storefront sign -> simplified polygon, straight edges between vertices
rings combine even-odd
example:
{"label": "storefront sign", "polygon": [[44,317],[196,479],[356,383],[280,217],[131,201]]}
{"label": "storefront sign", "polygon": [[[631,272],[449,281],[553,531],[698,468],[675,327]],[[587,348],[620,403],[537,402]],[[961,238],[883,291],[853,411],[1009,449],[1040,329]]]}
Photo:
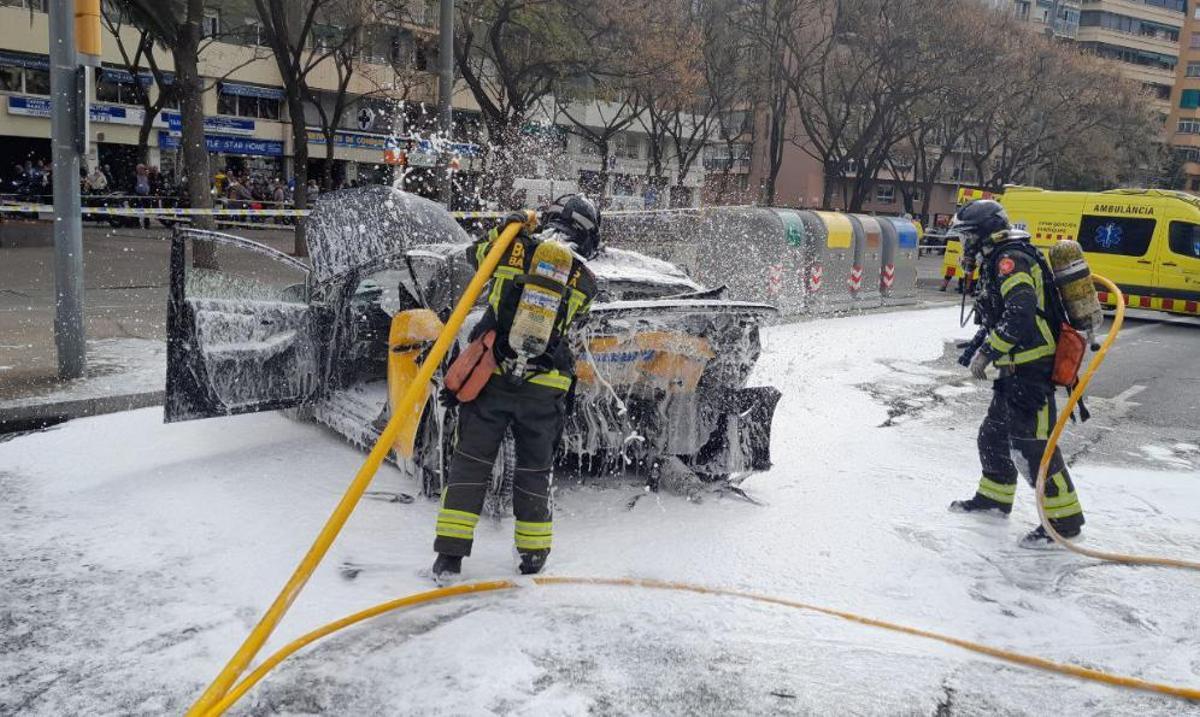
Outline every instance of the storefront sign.
{"label": "storefront sign", "polygon": [[[95,103],[89,106],[90,121],[98,123],[140,126],[144,117],[144,112],[141,108],[118,105],[102,104]],[[8,97],[8,114],[22,116],[48,118],[52,115],[52,101],[47,97],[12,95]],[[161,115],[156,118],[153,126],[158,127],[167,126]]]}
{"label": "storefront sign", "polygon": [[[387,139],[386,135],[371,134],[339,130],[334,135],[334,146],[377,151],[384,149]],[[309,144],[324,145],[326,141],[324,133],[320,130],[309,127],[306,131]]]}
{"label": "storefront sign", "polygon": [[[279,141],[255,139],[233,136],[206,134],[205,139],[208,151],[212,153],[259,156],[280,157],[284,155],[284,143]],[[160,149],[174,150],[180,148],[180,139],[168,131],[159,131],[159,145]]]}
{"label": "storefront sign", "polygon": [[283,90],[278,88],[240,84],[228,82],[222,82],[220,85],[221,94],[236,95],[241,96],[275,100],[282,100],[285,96]]}
{"label": "storefront sign", "polygon": [[[253,135],[256,129],[256,123],[254,119],[224,116],[205,116],[204,123],[206,132],[212,132],[224,134]],[[182,130],[182,120],[179,111],[168,110],[161,112],[172,135],[179,136]]]}

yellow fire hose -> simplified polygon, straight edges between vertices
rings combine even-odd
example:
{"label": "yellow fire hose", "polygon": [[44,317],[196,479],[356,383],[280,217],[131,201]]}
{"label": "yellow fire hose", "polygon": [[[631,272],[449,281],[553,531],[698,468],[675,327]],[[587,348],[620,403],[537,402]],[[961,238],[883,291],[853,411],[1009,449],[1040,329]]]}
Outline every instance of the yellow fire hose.
{"label": "yellow fire hose", "polygon": [[[522,228],[521,223],[511,222],[500,234],[460,299],[441,334],[431,349],[415,379],[410,383],[399,403],[394,407],[388,423],[342,498],[314,542],[274,601],[230,661],[187,713],[189,717],[207,714],[215,703],[226,694],[272,633],[325,555],[364,493],[387,454],[391,450],[404,419],[408,417],[415,402],[424,396],[424,392],[436,369],[450,348],[474,303],[491,277],[503,254]],[[535,216],[530,211],[527,223],[531,227],[535,222]]]}
{"label": "yellow fire hose", "polygon": [[[187,715],[219,717],[288,656],[332,633],[387,612],[459,596],[519,588],[520,584],[509,580],[468,583],[411,595],[368,608],[309,632],[279,649],[236,685],[234,683],[261,648],[332,543],[385,456],[399,426],[396,417],[408,414],[397,410],[337,508],[283,590],[237,653]],[[647,579],[542,576],[532,580],[538,586],[589,585],[659,589],[738,598],[791,607],[940,642],[1016,664],[1112,685],[1200,701],[1200,689],[1158,683],[1045,659],[835,609],[743,591]],[[467,312],[494,269],[501,254],[521,228],[513,223],[504,231],[464,295],[415,380],[401,401],[401,406],[416,400],[449,346]],[[1106,340],[1092,360],[1057,421],[1039,468],[1036,493],[1043,494],[1048,466],[1065,424],[1118,334],[1124,319],[1124,299],[1119,289],[1105,277],[1094,276],[1118,298],[1116,318]],[[1048,522],[1040,497],[1038,506],[1043,526],[1056,541],[1077,553],[1105,560],[1134,564],[1161,565],[1200,569],[1200,564],[1163,558],[1130,556],[1087,550],[1062,539]]]}
{"label": "yellow fire hose", "polygon": [[1049,466],[1060,438],[1070,417],[1095,373],[1104,360],[1123,323],[1125,312],[1125,301],[1121,290],[1110,280],[1102,276],[1093,274],[1093,279],[1105,287],[1110,294],[1116,298],[1116,314],[1111,328],[1100,349],[1093,358],[1084,374],[1071,394],[1066,405],[1059,415],[1040,463],[1036,483],[1037,505],[1042,526],[1058,544],[1073,552],[1096,559],[1133,565],[1144,565],[1161,566],[1200,570],[1200,562],[1151,556],[1127,555],[1090,549],[1066,540],[1056,531],[1046,515],[1044,502],[1044,492]]}
{"label": "yellow fire hose", "polygon": [[[1192,700],[1200,700],[1200,689],[1163,684],[1018,653],[932,632],[829,608],[743,591],[648,579],[569,577],[545,576],[531,580],[539,586],[583,585],[659,589],[738,598],[810,611],[857,623],[933,640],[1016,664],[1110,685],[1169,695]],[[521,586],[510,579],[457,585],[412,595],[380,604],[321,627],[282,647],[239,683],[207,713],[207,717],[217,717],[221,715],[283,660],[309,644],[332,633],[373,617],[399,609],[465,595],[515,589]]]}

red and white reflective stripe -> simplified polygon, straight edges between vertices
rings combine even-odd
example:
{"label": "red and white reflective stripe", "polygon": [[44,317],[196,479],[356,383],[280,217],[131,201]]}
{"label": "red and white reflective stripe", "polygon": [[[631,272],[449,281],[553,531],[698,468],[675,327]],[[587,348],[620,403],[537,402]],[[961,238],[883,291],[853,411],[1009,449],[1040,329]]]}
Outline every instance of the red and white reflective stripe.
{"label": "red and white reflective stripe", "polygon": [[775,264],[768,267],[767,285],[768,293],[773,296],[781,294],[784,269],[781,264]]}
{"label": "red and white reflective stripe", "polygon": [[881,287],[884,289],[891,289],[895,281],[895,268],[894,264],[886,264],[881,271]]}
{"label": "red and white reflective stripe", "polygon": [[821,288],[823,276],[823,268],[821,264],[816,263],[810,266],[808,283],[810,292],[815,293],[819,292]]}
{"label": "red and white reflective stripe", "polygon": [[863,275],[863,269],[861,266],[855,265],[850,272],[847,283],[851,291],[855,293],[861,290]]}
{"label": "red and white reflective stripe", "polygon": [[[1125,295],[1127,307],[1139,309],[1159,310],[1176,313],[1183,313],[1195,315],[1200,314],[1200,301],[1195,300],[1153,297],[1134,295]],[[1097,297],[1102,304],[1115,305],[1115,298],[1109,292],[1097,291]]]}

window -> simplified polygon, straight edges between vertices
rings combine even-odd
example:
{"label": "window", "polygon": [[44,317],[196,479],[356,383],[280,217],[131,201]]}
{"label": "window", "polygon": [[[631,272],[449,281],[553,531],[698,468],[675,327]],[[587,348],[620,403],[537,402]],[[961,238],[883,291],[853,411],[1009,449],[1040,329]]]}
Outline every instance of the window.
{"label": "window", "polygon": [[894,185],[877,185],[875,188],[875,198],[876,202],[890,204],[895,202],[895,190]]}
{"label": "window", "polygon": [[611,144],[613,155],[618,158],[631,159],[640,159],[640,142],[638,137],[627,132],[623,132],[616,135]]}
{"label": "window", "polygon": [[1169,248],[1172,253],[1194,259],[1200,259],[1200,225],[1187,222],[1171,221],[1169,228]]}
{"label": "window", "polygon": [[1178,133],[1187,134],[1200,134],[1200,119],[1180,119],[1178,126]]}
{"label": "window", "polygon": [[1188,89],[1181,91],[1180,108],[1187,109],[1195,109],[1200,108],[1200,90],[1194,89]]}
{"label": "window", "polygon": [[1189,191],[1195,192],[1200,190],[1200,178],[1193,177],[1189,181]]}
{"label": "window", "polygon": [[202,33],[204,37],[217,37],[221,31],[220,14],[218,10],[212,9],[206,9],[204,12]]}
{"label": "window", "polygon": [[1152,239],[1156,223],[1155,219],[1086,215],[1082,219],[1079,231],[1079,240],[1085,252],[1130,256],[1144,256]]}
{"label": "window", "polygon": [[48,0],[0,0],[0,5],[18,7],[25,9],[32,9],[39,12],[47,12]]}
{"label": "window", "polygon": [[613,189],[612,194],[620,196],[635,196],[639,194],[638,187],[638,179],[635,175],[621,174],[613,175]]}
{"label": "window", "polygon": [[1200,48],[1200,33],[1191,35],[1189,45],[1191,49],[1195,49]]}
{"label": "window", "polygon": [[255,118],[277,120],[280,116],[280,99],[245,96],[226,93],[221,93],[218,98],[218,114]]}
{"label": "window", "polygon": [[103,68],[95,68],[95,96],[97,101],[120,104],[135,105],[141,104],[134,78],[131,74],[124,70]]}
{"label": "window", "polygon": [[25,92],[29,94],[49,96],[51,92],[50,83],[50,75],[48,71],[32,70],[26,69],[24,73],[25,77]]}
{"label": "window", "polygon": [[1200,77],[1200,62],[1188,62],[1186,70],[1186,77]]}

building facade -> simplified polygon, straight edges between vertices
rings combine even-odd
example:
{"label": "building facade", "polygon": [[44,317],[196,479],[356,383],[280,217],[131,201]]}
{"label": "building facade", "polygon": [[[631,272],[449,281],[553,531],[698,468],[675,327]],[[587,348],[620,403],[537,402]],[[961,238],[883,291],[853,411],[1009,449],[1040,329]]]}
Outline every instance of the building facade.
{"label": "building facade", "polygon": [[1168,137],[1175,154],[1177,174],[1173,179],[1182,183],[1186,190],[1193,193],[1200,193],[1200,3],[1193,1],[1186,16],[1181,38],[1180,58],[1175,75],[1175,84],[1170,101],[1170,115],[1167,125]]}
{"label": "building facade", "polygon": [[[431,177],[439,158],[426,138],[436,130],[437,11],[432,0],[410,0],[402,12],[379,11],[363,31],[347,94],[356,101],[332,128],[329,118],[338,96],[339,78],[335,63],[326,59],[307,76],[325,112],[305,106],[309,178],[330,179],[333,185],[401,180],[407,189],[433,188]],[[294,140],[277,66],[250,0],[209,1],[199,68],[206,84],[202,100],[214,182],[229,175],[254,177],[260,183],[286,182],[294,176]],[[140,141],[146,110],[143,101],[154,102],[173,77],[171,53],[159,46],[152,49],[156,74],[144,54],[137,56],[141,33],[106,0],[102,67],[91,69],[89,82],[90,124],[87,165],[108,168],[114,192],[132,193],[136,164],[158,167],[164,184],[179,180],[182,173],[178,103],[167,102]],[[619,208],[697,204],[707,170],[745,174],[742,160],[723,158],[718,151],[703,151],[681,181],[672,154],[662,157],[666,177],[649,179],[650,138],[638,121],[610,138],[608,168],[603,173],[598,148],[551,109],[529,123],[530,133],[545,135],[532,146],[535,157],[524,170],[511,203],[520,204],[579,189],[605,195]],[[46,0],[0,0],[0,165],[6,185],[2,193],[12,194],[19,165],[50,163],[50,101]],[[451,101],[454,109],[458,191],[465,196],[476,194],[486,141],[478,106],[470,93],[460,86]],[[322,44],[337,28],[313,31],[314,53],[326,49]],[[397,143],[404,152],[403,170],[387,164]],[[596,108],[581,108],[573,115],[586,118]]]}

